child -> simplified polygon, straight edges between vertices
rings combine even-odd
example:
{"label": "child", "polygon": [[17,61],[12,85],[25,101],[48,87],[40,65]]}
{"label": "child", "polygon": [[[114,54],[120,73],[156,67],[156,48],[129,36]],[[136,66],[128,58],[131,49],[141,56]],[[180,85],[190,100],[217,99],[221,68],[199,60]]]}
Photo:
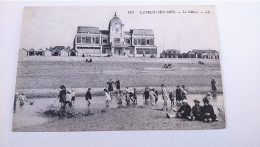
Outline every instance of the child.
{"label": "child", "polygon": [[167,104],[168,96],[167,91],[164,84],[161,85],[162,89],[162,97],[164,101],[164,106],[166,110],[167,108]]}
{"label": "child", "polygon": [[105,95],[107,100],[106,101],[106,107],[109,107],[109,104],[111,100],[110,92],[106,89],[104,89]]}
{"label": "child", "polygon": [[120,90],[118,90],[118,104],[122,104],[123,96],[123,92]]}
{"label": "child", "polygon": [[19,99],[21,107],[23,104],[24,106],[24,102],[27,102],[27,99],[24,93],[22,93],[22,94],[18,96],[18,101]]}
{"label": "child", "polygon": [[92,99],[91,88],[88,88],[88,90],[85,96],[85,98],[88,104],[88,108],[89,107],[91,103],[90,100]]}
{"label": "child", "polygon": [[170,90],[169,97],[171,101],[171,108],[174,107],[174,100],[175,94],[174,96],[173,90]]}
{"label": "child", "polygon": [[71,101],[75,107],[75,97],[77,94],[73,89],[71,95],[72,96]]}

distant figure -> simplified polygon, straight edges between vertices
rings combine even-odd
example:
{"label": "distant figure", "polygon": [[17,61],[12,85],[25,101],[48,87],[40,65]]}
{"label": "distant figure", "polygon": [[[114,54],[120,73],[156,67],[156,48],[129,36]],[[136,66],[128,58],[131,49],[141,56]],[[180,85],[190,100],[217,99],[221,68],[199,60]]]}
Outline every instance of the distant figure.
{"label": "distant figure", "polygon": [[71,94],[72,96],[71,101],[74,106],[75,106],[75,99],[77,94],[73,89]]}
{"label": "distant figure", "polygon": [[123,92],[120,90],[118,90],[118,104],[122,104],[123,99],[124,95],[123,97]]}
{"label": "distant figure", "polygon": [[82,57],[85,57],[84,53],[83,55],[82,53]]}
{"label": "distant figure", "polygon": [[182,101],[181,94],[181,90],[179,85],[177,85],[176,94],[176,102],[179,103],[180,103],[181,99]]}
{"label": "distant figure", "polygon": [[86,93],[85,98],[88,104],[88,108],[91,104],[92,95],[91,92],[91,88],[88,88],[88,91]]}
{"label": "distant figure", "polygon": [[157,103],[158,99],[158,92],[155,88],[154,86],[152,89],[156,95],[155,100],[155,105]]}
{"label": "distant figure", "polygon": [[183,103],[179,110],[177,112],[176,118],[190,119],[191,108],[188,104],[186,99],[184,99],[182,103]]}
{"label": "distant figure", "polygon": [[89,63],[92,63],[92,59],[90,57]]}
{"label": "distant figure", "polygon": [[120,90],[120,80],[118,79],[115,83],[116,89],[119,90]]}
{"label": "distant figure", "polygon": [[137,104],[137,99],[138,95],[136,91],[136,88],[134,88],[134,89],[133,93],[134,91],[133,96],[133,100],[134,100],[133,102],[136,106]]}
{"label": "distant figure", "polygon": [[211,83],[211,85],[212,91],[216,91],[217,90],[216,86],[216,82],[214,78],[212,78]]}
{"label": "distant figure", "polygon": [[215,115],[214,110],[212,106],[212,105],[209,104],[209,100],[206,98],[203,99],[204,105],[202,108],[202,112],[201,115],[202,113],[202,118],[204,121],[205,122],[212,122],[216,121],[216,113]]}
{"label": "distant figure", "polygon": [[171,108],[174,107],[174,98],[175,96],[172,89],[169,94],[169,96],[171,103]]}
{"label": "distant figure", "polygon": [[19,95],[19,94],[20,93],[16,92],[14,98],[14,102],[13,111],[16,111],[16,105]]}
{"label": "distant figure", "polygon": [[130,105],[130,99],[134,104],[134,98],[133,100],[134,96],[134,92],[132,88],[130,87],[126,87],[126,99],[127,105]]}
{"label": "distant figure", "polygon": [[164,68],[168,68],[168,65],[166,64],[164,64]]}
{"label": "distant figure", "polygon": [[27,98],[23,92],[22,94],[18,96],[18,100],[20,101],[20,106],[24,105],[25,102],[27,102]]}
{"label": "distant figure", "polygon": [[109,106],[111,99],[110,92],[106,89],[104,89],[105,94],[106,98],[106,107],[110,107]]}
{"label": "distant figure", "polygon": [[110,81],[107,82],[108,88],[109,93],[110,92],[113,91],[113,85],[114,83],[111,78]]}
{"label": "distant figure", "polygon": [[181,100],[187,99],[187,96],[186,95],[188,90],[185,88],[185,85],[182,85],[181,90]]}
{"label": "distant figure", "polygon": [[59,101],[61,104],[61,106],[65,106],[66,96],[67,93],[66,88],[64,85],[61,85],[60,88],[61,89],[58,96],[59,97]]}
{"label": "distant figure", "polygon": [[146,87],[144,93],[143,92],[143,97],[145,100],[145,104],[148,104],[149,96],[149,92],[148,87]]}
{"label": "distant figure", "polygon": [[150,102],[152,106],[152,108],[155,104],[156,95],[154,91],[153,92],[152,88],[149,88],[149,92]]}
{"label": "distant figure", "polygon": [[196,99],[194,101],[195,104],[192,108],[192,119],[195,120],[202,121],[203,120],[202,117],[202,113],[201,115],[202,111],[202,106],[200,106],[200,101]]}
{"label": "distant figure", "polygon": [[85,62],[88,62],[88,59],[86,59]]}
{"label": "distant figure", "polygon": [[164,84],[161,85],[162,89],[162,97],[164,101],[164,106],[166,110],[167,108],[167,104],[168,96],[167,91]]}

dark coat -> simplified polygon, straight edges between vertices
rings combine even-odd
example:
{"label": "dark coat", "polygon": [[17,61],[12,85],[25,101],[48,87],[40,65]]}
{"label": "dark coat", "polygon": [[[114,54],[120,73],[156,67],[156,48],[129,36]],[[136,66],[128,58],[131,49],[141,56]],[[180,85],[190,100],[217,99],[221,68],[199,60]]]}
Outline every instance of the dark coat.
{"label": "dark coat", "polygon": [[92,93],[91,95],[90,91],[87,91],[86,96],[85,94],[85,99],[88,100],[90,99],[91,101],[92,97]]}
{"label": "dark coat", "polygon": [[181,90],[180,89],[176,89],[176,100],[180,101],[182,97],[181,96]]}
{"label": "dark coat", "polygon": [[[214,122],[216,119],[216,113],[215,115],[214,110],[212,106],[213,105],[208,104],[210,105],[204,105],[202,108],[202,118],[204,119],[208,119],[211,118]],[[206,112],[207,113],[211,114],[208,116],[206,116]]]}
{"label": "dark coat", "polygon": [[58,96],[60,100],[59,100],[61,103],[66,101],[66,95],[67,91],[65,90],[60,90],[59,95]]}
{"label": "dark coat", "polygon": [[120,89],[120,81],[116,81],[115,84],[117,89]]}
{"label": "dark coat", "polygon": [[191,107],[187,104],[186,105],[182,105],[178,111],[176,112],[180,112],[185,111],[181,114],[183,118],[187,118],[185,117],[190,116],[191,111]]}
{"label": "dark coat", "polygon": [[113,91],[113,86],[114,82],[109,82],[111,81],[107,82],[108,86],[108,91]]}

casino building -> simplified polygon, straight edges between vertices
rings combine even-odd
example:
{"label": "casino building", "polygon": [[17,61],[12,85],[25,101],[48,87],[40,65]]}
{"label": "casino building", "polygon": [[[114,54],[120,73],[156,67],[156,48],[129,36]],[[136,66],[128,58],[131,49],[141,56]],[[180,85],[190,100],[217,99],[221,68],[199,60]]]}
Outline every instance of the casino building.
{"label": "casino building", "polygon": [[78,26],[76,34],[74,40],[74,49],[77,51],[78,55],[93,56],[130,56],[134,57],[141,56],[145,56],[149,57],[152,55],[157,56],[157,48],[154,44],[154,35],[153,30],[149,29],[132,29],[128,31],[124,31],[124,25],[119,17],[115,13],[114,17],[109,22],[108,30],[101,30],[97,27],[83,26]]}

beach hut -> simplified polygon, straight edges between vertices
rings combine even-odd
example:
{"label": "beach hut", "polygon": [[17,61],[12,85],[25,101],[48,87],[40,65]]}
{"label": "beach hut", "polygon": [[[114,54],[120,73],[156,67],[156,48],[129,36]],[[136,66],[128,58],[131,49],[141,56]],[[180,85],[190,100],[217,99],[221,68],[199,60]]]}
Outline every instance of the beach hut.
{"label": "beach hut", "polygon": [[52,52],[48,49],[46,49],[45,52],[45,56],[52,56]]}
{"label": "beach hut", "polygon": [[69,51],[69,56],[78,56],[78,52],[74,49],[73,49]]}
{"label": "beach hut", "polygon": [[23,48],[19,50],[18,56],[20,57],[24,56],[28,56],[28,51],[25,49]]}
{"label": "beach hut", "polygon": [[45,56],[45,51],[41,49],[39,49],[36,53],[37,56]]}
{"label": "beach hut", "polygon": [[35,50],[31,48],[30,51],[29,49],[27,55],[30,56],[35,56],[36,55],[36,51]]}
{"label": "beach hut", "polygon": [[60,51],[60,56],[69,56],[69,51],[68,51],[64,49],[63,49],[61,50]]}

